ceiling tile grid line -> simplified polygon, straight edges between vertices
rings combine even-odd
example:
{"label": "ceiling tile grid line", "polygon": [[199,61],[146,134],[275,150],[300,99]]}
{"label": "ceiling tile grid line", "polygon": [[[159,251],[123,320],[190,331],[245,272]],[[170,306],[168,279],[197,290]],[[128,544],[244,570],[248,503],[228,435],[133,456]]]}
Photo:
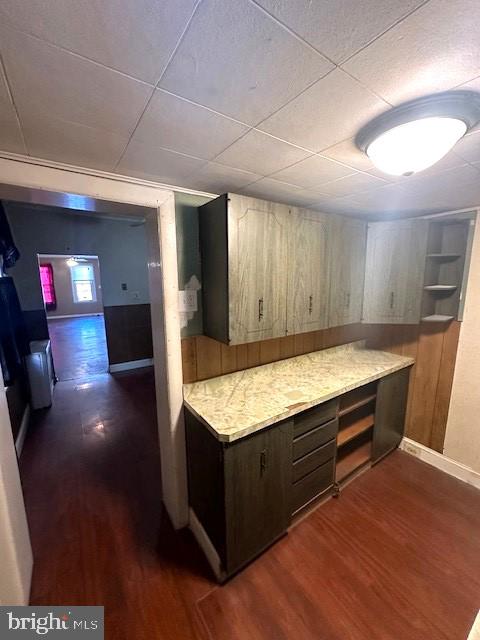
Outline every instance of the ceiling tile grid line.
{"label": "ceiling tile grid line", "polygon": [[191,23],[202,0],[197,0],[187,22],[184,27],[158,79],[146,104],[144,109],[137,122],[123,151],[115,165],[114,172],[118,168],[137,129],[153,98],[155,94],[155,89],[159,84],[181,42],[188,30],[188,28]]}
{"label": "ceiling tile grid line", "polygon": [[310,43],[306,40],[292,28],[284,22],[279,19],[267,10],[260,4],[255,0],[248,0],[251,4],[285,30],[300,41],[304,45],[310,48],[312,51],[321,56],[330,62],[335,67],[339,65],[334,61],[327,55],[315,47]]}
{"label": "ceiling tile grid line", "polygon": [[75,57],[96,66],[107,70],[113,73],[118,74],[133,81],[141,83],[153,88],[155,87],[154,83],[148,82],[135,76],[128,74],[117,68],[99,62],[94,59],[76,52],[45,39],[41,38],[34,34],[29,32],[12,26],[8,24],[4,24],[2,27],[21,34],[62,52],[67,55]]}
{"label": "ceiling tile grid line", "polygon": [[7,74],[1,51],[0,49],[0,84],[2,80],[8,95],[8,99],[11,105],[19,130],[23,145],[27,155],[29,155],[29,151],[24,134],[22,127],[22,123],[14,98]]}

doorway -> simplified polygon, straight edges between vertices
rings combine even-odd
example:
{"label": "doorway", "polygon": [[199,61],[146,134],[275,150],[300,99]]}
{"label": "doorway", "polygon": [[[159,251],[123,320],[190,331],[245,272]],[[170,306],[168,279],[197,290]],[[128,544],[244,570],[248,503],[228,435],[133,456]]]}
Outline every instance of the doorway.
{"label": "doorway", "polygon": [[104,317],[100,265],[98,255],[76,255],[38,254],[39,275],[51,344],[56,376],[59,381],[82,379],[107,372],[109,367]]}

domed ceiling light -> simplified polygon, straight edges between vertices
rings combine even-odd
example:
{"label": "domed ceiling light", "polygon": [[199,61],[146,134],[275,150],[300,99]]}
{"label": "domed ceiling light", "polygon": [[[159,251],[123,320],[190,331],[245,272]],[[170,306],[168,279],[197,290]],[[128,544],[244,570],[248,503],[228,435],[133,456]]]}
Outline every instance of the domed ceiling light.
{"label": "domed ceiling light", "polygon": [[465,133],[480,121],[480,94],[469,91],[454,91],[433,95],[410,101],[392,109],[371,121],[358,132],[355,141],[359,149],[364,151],[378,169],[387,174],[408,176],[421,171],[433,165],[448,153]]}

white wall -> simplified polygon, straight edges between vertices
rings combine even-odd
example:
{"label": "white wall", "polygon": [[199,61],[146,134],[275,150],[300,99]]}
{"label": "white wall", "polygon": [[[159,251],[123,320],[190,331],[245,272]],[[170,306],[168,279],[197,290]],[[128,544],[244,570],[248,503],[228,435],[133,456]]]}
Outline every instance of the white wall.
{"label": "white wall", "polygon": [[0,605],[15,605],[28,604],[30,583],[33,561],[17,462],[8,413],[5,391],[2,384],[0,388]]}
{"label": "white wall", "polygon": [[480,474],[480,220],[477,220],[474,236],[468,281],[466,293],[463,321],[460,334],[444,448],[444,455],[467,466]]}

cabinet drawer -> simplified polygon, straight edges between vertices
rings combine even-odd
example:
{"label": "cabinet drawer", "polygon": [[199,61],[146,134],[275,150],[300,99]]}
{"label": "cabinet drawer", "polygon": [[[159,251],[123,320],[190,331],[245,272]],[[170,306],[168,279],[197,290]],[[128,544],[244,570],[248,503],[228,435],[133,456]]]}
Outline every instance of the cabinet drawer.
{"label": "cabinet drawer", "polygon": [[335,456],[336,443],[334,439],[309,453],[298,460],[293,465],[293,482],[296,482]]}
{"label": "cabinet drawer", "polygon": [[332,439],[335,438],[338,431],[338,419],[335,419],[300,436],[295,438],[293,444],[293,459],[297,460]]}
{"label": "cabinet drawer", "polygon": [[333,458],[307,475],[297,482],[292,485],[292,513],[297,511],[315,497],[327,489],[333,484],[334,474],[334,460]]}
{"label": "cabinet drawer", "polygon": [[338,406],[338,399],[334,399],[313,408],[299,414],[294,417],[294,437],[297,437],[311,430],[336,417]]}

